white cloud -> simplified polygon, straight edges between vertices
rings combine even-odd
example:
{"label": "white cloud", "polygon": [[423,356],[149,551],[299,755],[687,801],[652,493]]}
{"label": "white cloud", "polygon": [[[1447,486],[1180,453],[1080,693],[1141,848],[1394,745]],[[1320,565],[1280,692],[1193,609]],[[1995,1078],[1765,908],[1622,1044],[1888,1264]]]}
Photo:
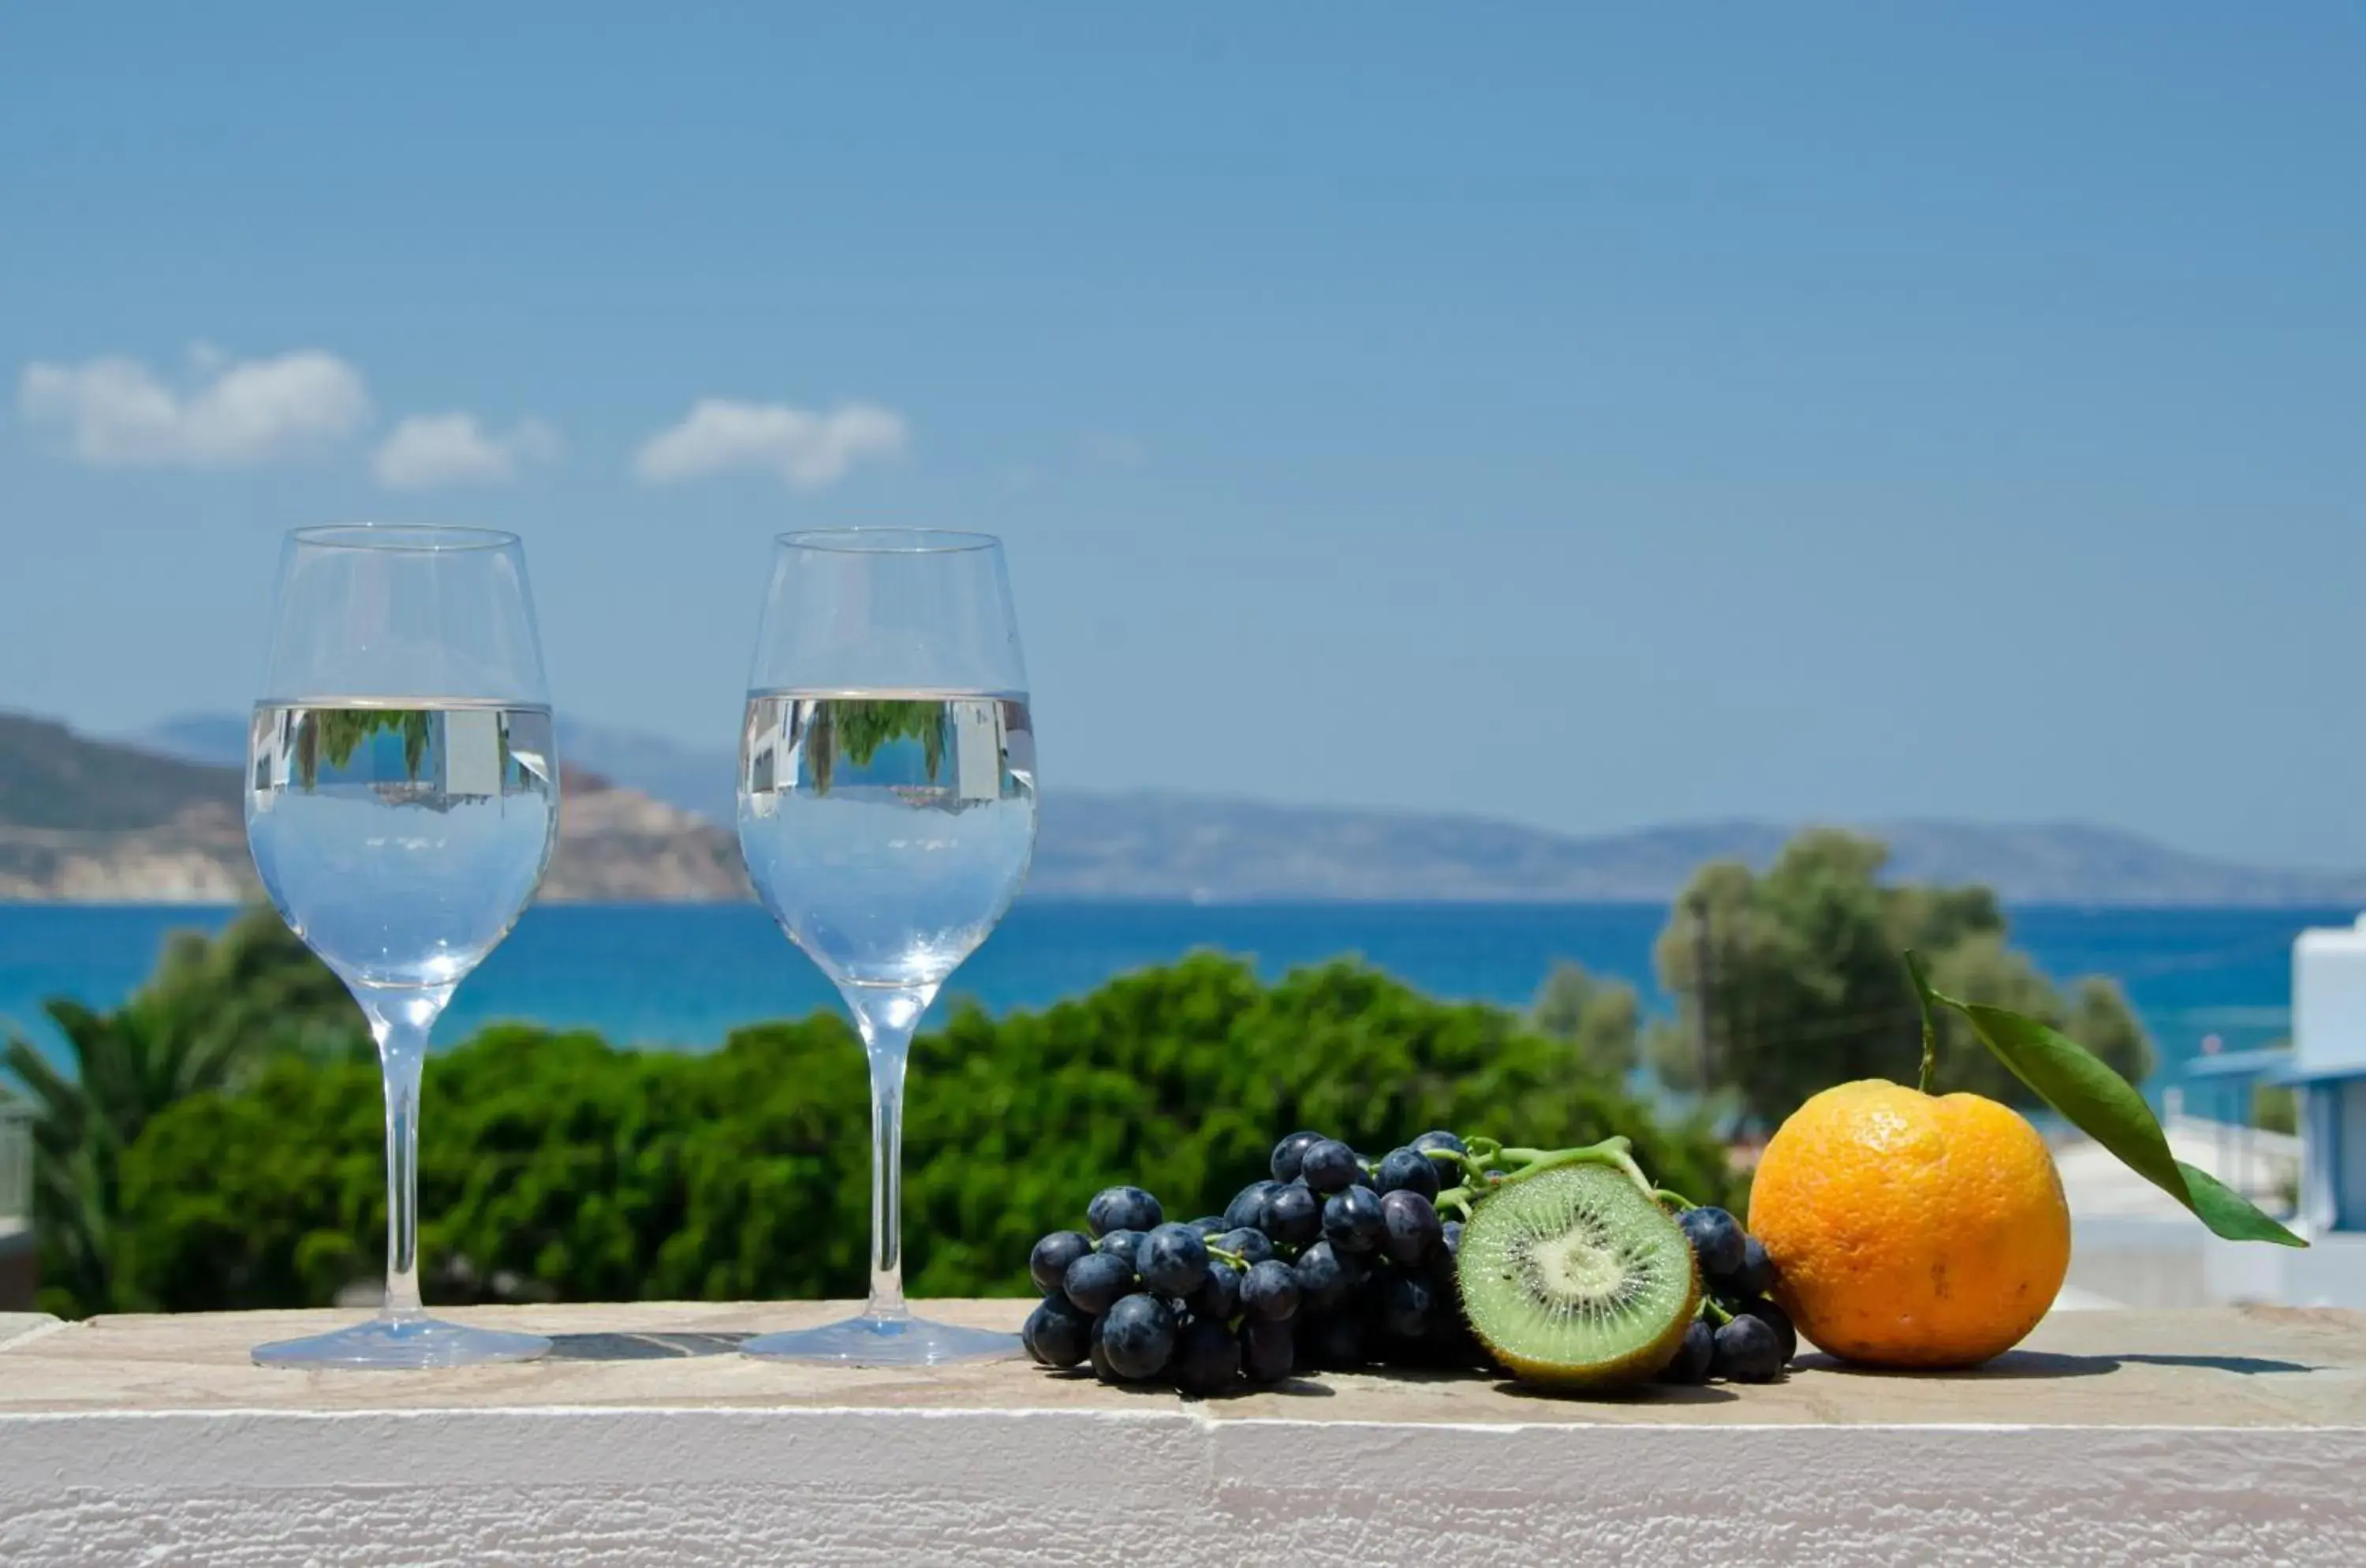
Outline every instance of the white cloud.
{"label": "white cloud", "polygon": [[75,365],[29,363],[20,376],[19,406],[28,422],[62,427],[75,458],[95,467],[242,467],[310,456],[336,446],[368,421],[371,408],[363,379],[352,367],[331,354],[308,349],[268,359],[226,362],[217,350],[200,344],[191,352],[193,376],[186,389],[172,388],[139,361],[105,356]]}
{"label": "white cloud", "polygon": [[794,489],[812,490],[836,483],[857,463],[895,457],[906,448],[909,433],[904,417],[890,410],[862,402],[841,404],[824,414],[779,404],[757,404],[706,398],[696,403],[680,423],[653,435],[636,457],[636,471],[645,481],[667,482],[749,468],[775,473]]}
{"label": "white cloud", "polygon": [[433,415],[414,415],[402,420],[377,448],[371,466],[380,483],[391,489],[422,489],[448,484],[498,482],[512,479],[522,463],[548,460],[558,454],[558,439],[551,428],[536,419],[523,420],[505,434],[496,435],[484,431],[472,414],[456,412]]}

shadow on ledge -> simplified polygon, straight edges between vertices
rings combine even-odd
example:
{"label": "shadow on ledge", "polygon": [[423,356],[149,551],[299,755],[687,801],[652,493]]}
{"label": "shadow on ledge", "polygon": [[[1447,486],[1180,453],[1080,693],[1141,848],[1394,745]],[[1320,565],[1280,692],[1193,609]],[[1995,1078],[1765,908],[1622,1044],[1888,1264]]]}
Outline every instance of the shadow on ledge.
{"label": "shadow on ledge", "polygon": [[[1335,1391],[1311,1377],[1295,1374],[1280,1382],[1270,1383],[1239,1383],[1213,1395],[1181,1394],[1172,1383],[1159,1379],[1109,1382],[1102,1385],[1129,1395],[1162,1397],[1170,1401],[1179,1397],[1190,1404],[1211,1400],[1216,1403],[1258,1395],[1333,1398]],[[1088,1366],[1080,1365],[1073,1368],[1046,1369],[1042,1375],[1049,1380],[1062,1382],[1097,1382],[1098,1374]]]}
{"label": "shadow on ledge", "polygon": [[[1820,1353],[1803,1354],[1792,1370],[1870,1378],[2020,1380],[2056,1380],[2105,1375],[2127,1364],[2198,1368],[2247,1376],[2312,1371],[2315,1367],[2294,1361],[2238,1355],[2133,1353],[2123,1355],[2074,1355],[2015,1349],[1975,1369],[1916,1371],[1863,1367]],[[744,1333],[610,1333],[552,1335],[551,1360],[613,1361],[692,1358],[734,1354],[750,1335]],[[1630,1390],[1592,1394],[1633,1403],[1697,1404],[1724,1402],[1736,1396],[1724,1389],[1646,1383]],[[1390,1369],[1391,1375],[1408,1382],[1473,1382],[1492,1375],[1456,1369]],[[1327,1396],[1332,1391],[1319,1383],[1294,1379],[1289,1383],[1255,1391],[1301,1396]],[[1517,1398],[1568,1399],[1572,1394],[1509,1382],[1497,1383],[1502,1391]],[[1089,1370],[1077,1369],[1070,1375],[1089,1378]]]}
{"label": "shadow on ledge", "polygon": [[1706,1384],[1696,1385],[1646,1382],[1624,1388],[1589,1390],[1556,1388],[1506,1380],[1495,1382],[1496,1391],[1510,1397],[1561,1403],[1605,1403],[1635,1405],[1666,1404],[1671,1405],[1724,1404],[1741,1397],[1730,1388]]}
{"label": "shadow on ledge", "polygon": [[2128,1363],[2214,1370],[2245,1376],[2270,1373],[2299,1373],[2317,1370],[2304,1363],[2255,1357],[2139,1353],[2122,1355],[2073,1355],[2039,1351],[2012,1350],[1976,1368],[1920,1370],[1875,1368],[1853,1364],[1821,1353],[1802,1354],[1794,1369],[1870,1378],[2019,1380],[2054,1380],[2104,1375]]}
{"label": "shadow on ledge", "polygon": [[749,1333],[637,1333],[614,1332],[550,1335],[552,1348],[546,1360],[609,1361],[689,1358],[736,1353]]}

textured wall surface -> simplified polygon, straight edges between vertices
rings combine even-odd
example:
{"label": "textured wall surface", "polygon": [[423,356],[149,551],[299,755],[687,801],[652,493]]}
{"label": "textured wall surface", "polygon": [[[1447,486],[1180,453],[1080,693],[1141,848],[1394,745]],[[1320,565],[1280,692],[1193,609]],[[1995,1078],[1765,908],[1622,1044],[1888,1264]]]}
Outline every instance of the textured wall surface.
{"label": "textured wall surface", "polygon": [[[1876,1378],[1812,1363],[1767,1389],[1660,1390],[1594,1404],[1533,1397],[1487,1380],[1337,1376],[1238,1400],[1191,1404],[1004,1364],[912,1373],[781,1368],[727,1356],[408,1374],[288,1374],[245,1365],[244,1346],[291,1325],[283,1316],[106,1321],[0,1336],[0,1564],[2264,1564],[2358,1568],[2366,1551],[2366,1316],[2225,1313],[2070,1314],[1984,1374]],[[637,1307],[540,1309],[611,1334],[629,1317],[679,1330],[781,1309]],[[1011,1303],[967,1303],[945,1315],[1009,1316]]]}
{"label": "textured wall surface", "polygon": [[15,1425],[0,1451],[0,1560],[14,1568],[91,1563],[566,1564],[1025,1564],[1462,1562],[1516,1544],[1526,1562],[2147,1564],[2270,1562],[2349,1568],[2366,1561],[2366,1502],[2357,1483],[2366,1447],[2349,1431],[2045,1428],[1456,1427],[1201,1419],[1176,1413],[792,1411],[522,1411],[84,1416]]}

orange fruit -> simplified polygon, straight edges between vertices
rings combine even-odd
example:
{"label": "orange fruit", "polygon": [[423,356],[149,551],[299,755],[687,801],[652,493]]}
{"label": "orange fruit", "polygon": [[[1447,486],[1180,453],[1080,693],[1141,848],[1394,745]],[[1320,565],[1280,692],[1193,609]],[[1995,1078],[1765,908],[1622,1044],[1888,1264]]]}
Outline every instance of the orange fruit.
{"label": "orange fruit", "polygon": [[1934,1097],[1884,1080],[1862,1080],[1825,1089],[1793,1112],[1766,1145],[1753,1179],[1747,1222],[1779,1270],[1774,1295],[1802,1335],[1834,1356],[1870,1365],[1900,1368],[1967,1368],[2018,1344],[2049,1310],[2066,1275],[2070,1249],[2070,1219],[2050,1152],[2026,1119],[1993,1100],[1964,1092]]}

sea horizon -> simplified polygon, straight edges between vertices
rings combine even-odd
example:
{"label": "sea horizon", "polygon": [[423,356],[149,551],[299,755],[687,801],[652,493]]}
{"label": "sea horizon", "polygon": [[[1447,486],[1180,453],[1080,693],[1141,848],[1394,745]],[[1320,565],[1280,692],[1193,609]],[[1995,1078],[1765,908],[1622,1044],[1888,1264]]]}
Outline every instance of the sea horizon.
{"label": "sea horizon", "polygon": [[[1670,913],[1663,902],[1199,900],[1047,897],[1021,897],[996,932],[944,988],[930,1022],[966,1000],[997,1014],[1045,1007],[1085,993],[1118,976],[1210,949],[1244,957],[1266,978],[1335,958],[1358,958],[1436,997],[1524,1008],[1559,958],[1635,986],[1647,1014],[1672,1010],[1654,976],[1651,951]],[[840,1009],[837,993],[754,902],[537,903],[459,991],[436,1036],[446,1046],[496,1021],[595,1031],[620,1047],[708,1050],[747,1024]],[[2158,1065],[2145,1088],[2157,1097],[2193,1055],[2270,1045],[2290,1029],[2290,944],[2302,929],[2353,924],[2357,911],[2336,907],[2224,907],[2006,905],[2012,942],[2056,982],[2098,973],[2119,982],[2154,1041]],[[0,1018],[54,1059],[63,1043],[39,1005],[57,995],[101,1010],[118,1006],[152,973],[167,931],[221,929],[245,905],[175,903],[96,904],[0,901]]]}

